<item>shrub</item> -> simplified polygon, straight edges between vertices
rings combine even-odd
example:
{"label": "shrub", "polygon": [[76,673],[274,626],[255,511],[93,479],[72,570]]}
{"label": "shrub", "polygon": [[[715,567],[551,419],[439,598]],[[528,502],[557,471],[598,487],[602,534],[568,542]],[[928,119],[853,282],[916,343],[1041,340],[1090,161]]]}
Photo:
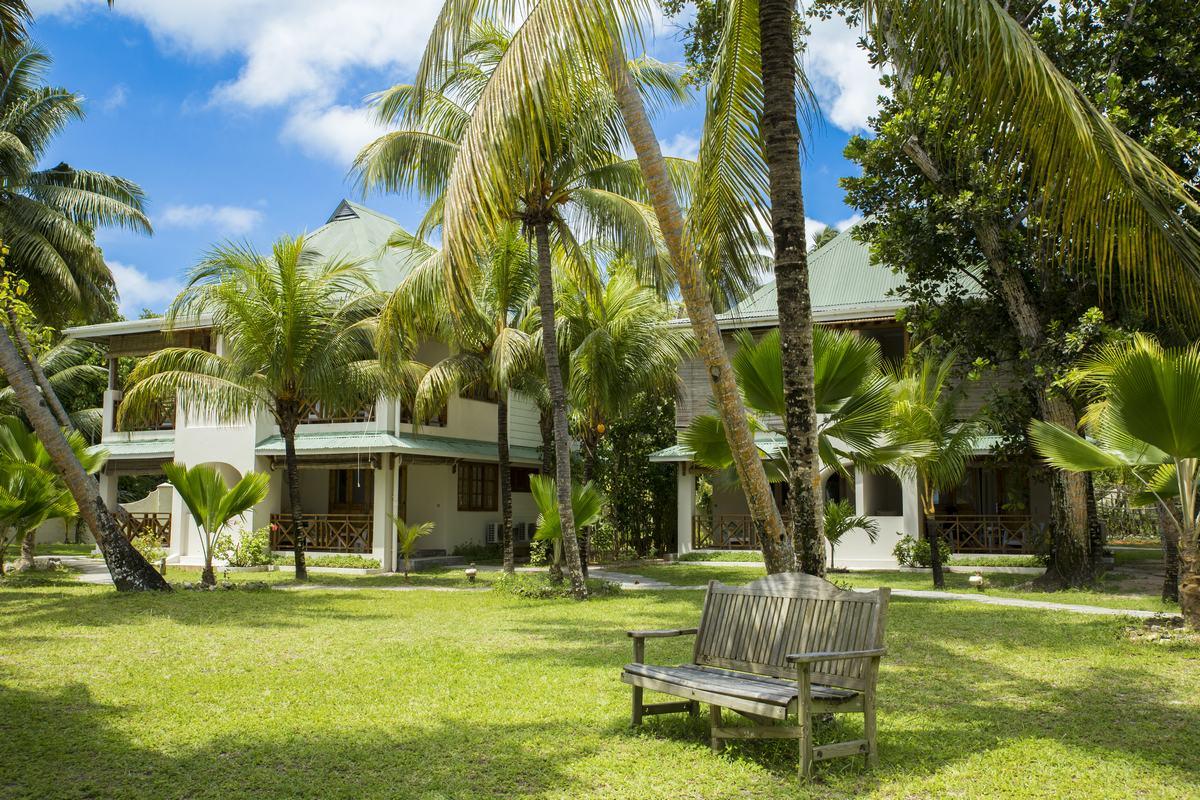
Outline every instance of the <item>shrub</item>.
{"label": "shrub", "polygon": [[475,561],[501,560],[503,556],[503,549],[501,543],[487,544],[482,544],[474,542],[469,542],[455,546],[451,555],[462,557],[468,560]]}
{"label": "shrub", "polygon": [[[926,568],[932,564],[930,543],[926,540],[916,541],[911,536],[905,535],[895,546],[893,553],[899,563],[904,566]],[[938,543],[942,564],[948,564],[952,552],[948,541],[942,540]]]}
{"label": "shrub", "polygon": [[[314,555],[306,553],[306,566],[311,567],[373,569],[380,569],[380,563],[379,559],[352,554],[336,554]],[[274,556],[271,562],[276,565],[294,566],[294,556],[288,556]]]}
{"label": "shrub", "polygon": [[218,536],[214,546],[215,557],[225,560],[230,567],[248,567],[268,565],[272,560],[270,548],[270,530],[264,527],[254,531],[242,531],[236,539],[227,529]]}
{"label": "shrub", "polygon": [[132,538],[131,543],[138,552],[152,565],[156,565],[167,555],[167,551],[162,545],[161,540],[155,535],[151,533],[144,533]]}
{"label": "shrub", "polygon": [[710,561],[718,561],[731,562],[746,561],[763,562],[763,557],[761,551],[722,551],[718,552],[691,552],[678,555],[676,560],[683,562]]}
{"label": "shrub", "polygon": [[530,549],[529,564],[532,566],[546,566],[550,564],[553,558],[553,543],[545,540],[533,540],[530,544]]}
{"label": "shrub", "polygon": [[[492,584],[494,590],[508,595],[530,599],[570,598],[570,581],[553,582],[548,575],[534,573],[501,574]],[[606,596],[620,593],[620,586],[614,583],[590,578],[587,583],[589,593],[593,596]]]}

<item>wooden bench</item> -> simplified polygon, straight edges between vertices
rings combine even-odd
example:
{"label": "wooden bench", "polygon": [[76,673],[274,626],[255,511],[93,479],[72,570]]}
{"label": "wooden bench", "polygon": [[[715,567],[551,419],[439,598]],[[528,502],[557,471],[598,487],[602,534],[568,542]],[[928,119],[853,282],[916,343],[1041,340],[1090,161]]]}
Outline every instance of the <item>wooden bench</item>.
{"label": "wooden bench", "polygon": [[[700,702],[710,705],[711,747],[719,752],[725,739],[798,738],[800,775],[810,777],[814,761],[862,754],[867,765],[877,764],[875,693],[879,662],[884,653],[884,629],[890,590],[885,587],[871,592],[845,591],[822,579],[799,573],[771,575],[740,587],[710,581],[698,629],[628,631],[634,645],[634,661],[623,668],[622,681],[632,686],[633,725],[640,724],[644,715],[687,711],[696,715]],[[864,730],[862,739],[819,745],[813,743],[812,720],[815,715],[862,713]],[[660,666],[644,663],[646,639],[695,634],[692,663],[678,666]],[[684,698],[683,702],[643,703],[645,689]],[[725,725],[721,710],[731,710],[750,720],[753,725]]]}

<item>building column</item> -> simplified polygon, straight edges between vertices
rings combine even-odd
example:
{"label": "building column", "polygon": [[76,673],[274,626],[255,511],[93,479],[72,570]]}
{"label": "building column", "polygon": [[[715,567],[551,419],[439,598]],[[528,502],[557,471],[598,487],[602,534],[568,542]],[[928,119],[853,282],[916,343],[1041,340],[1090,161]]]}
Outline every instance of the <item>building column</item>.
{"label": "building column", "polygon": [[103,470],[98,474],[99,482],[99,494],[106,508],[112,513],[116,510],[118,499],[118,476],[109,472],[108,470]]}
{"label": "building column", "polygon": [[372,506],[372,557],[376,558],[385,571],[394,571],[394,548],[395,536],[391,516],[393,512],[392,498],[394,489],[395,473],[393,466],[393,456],[389,454],[380,454],[380,466],[375,471],[374,476]]}
{"label": "building column", "polygon": [[917,478],[913,476],[906,476],[901,479],[903,498],[904,533],[918,540],[925,538],[921,524],[922,514]]}
{"label": "building column", "polygon": [[678,467],[677,482],[677,553],[681,555],[692,551],[693,519],[695,514],[696,494],[696,478],[688,462],[681,462]]}

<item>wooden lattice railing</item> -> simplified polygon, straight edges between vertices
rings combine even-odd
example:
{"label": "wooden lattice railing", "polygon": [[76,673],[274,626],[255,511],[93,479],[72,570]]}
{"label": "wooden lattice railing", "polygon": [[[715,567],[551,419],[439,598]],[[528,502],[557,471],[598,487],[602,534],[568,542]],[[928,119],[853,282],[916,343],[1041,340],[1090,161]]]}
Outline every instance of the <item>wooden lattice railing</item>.
{"label": "wooden lattice railing", "polygon": [[1039,527],[1029,515],[939,515],[935,518],[942,537],[950,543],[953,553],[1026,553],[1034,550]]}
{"label": "wooden lattice railing", "polygon": [[330,410],[318,403],[306,403],[300,408],[299,417],[299,424],[306,424],[357,423],[373,421],[375,414],[376,404],[372,402],[352,413]]}
{"label": "wooden lattice railing", "polygon": [[716,515],[711,525],[703,517],[693,515],[693,548],[700,549],[756,550],[760,548],[760,544],[758,532],[749,515]]}
{"label": "wooden lattice railing", "polygon": [[[355,553],[370,553],[373,527],[373,514],[302,514],[306,525],[306,549],[316,551]],[[292,550],[295,545],[295,523],[291,514],[271,514],[271,546],[273,550]]]}
{"label": "wooden lattice railing", "polygon": [[127,538],[131,539],[147,533],[154,535],[164,547],[169,545],[171,528],[171,512],[131,512],[117,516],[118,524]]}

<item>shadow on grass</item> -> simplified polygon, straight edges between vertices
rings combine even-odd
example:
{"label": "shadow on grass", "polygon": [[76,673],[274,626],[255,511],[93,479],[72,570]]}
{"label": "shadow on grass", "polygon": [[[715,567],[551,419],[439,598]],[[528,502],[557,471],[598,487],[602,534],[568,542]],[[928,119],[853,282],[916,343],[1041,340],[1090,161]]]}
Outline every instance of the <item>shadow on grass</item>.
{"label": "shadow on grass", "polygon": [[[524,796],[550,790],[569,790],[572,781],[563,768],[574,760],[592,756],[593,750],[575,743],[566,729],[559,731],[553,723],[506,725],[464,723],[448,718],[434,725],[408,726],[400,716],[392,733],[357,730],[273,731],[274,737],[231,735],[175,741],[167,752],[155,746],[153,731],[140,732],[136,741],[121,729],[122,709],[97,702],[83,685],[69,685],[53,695],[0,685],[0,727],[9,756],[0,775],[0,796],[7,798],[239,798],[459,798]],[[528,743],[549,735],[559,742],[552,756]]]}

